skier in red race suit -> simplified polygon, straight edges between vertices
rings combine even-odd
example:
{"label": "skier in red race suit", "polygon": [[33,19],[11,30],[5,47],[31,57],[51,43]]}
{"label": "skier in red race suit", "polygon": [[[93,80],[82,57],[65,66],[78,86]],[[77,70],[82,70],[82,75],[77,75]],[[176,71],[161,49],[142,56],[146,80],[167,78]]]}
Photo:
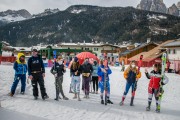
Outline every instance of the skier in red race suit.
{"label": "skier in red race suit", "polygon": [[150,73],[150,75],[147,70],[148,69],[145,69],[145,73],[147,78],[150,79],[148,87],[148,107],[145,109],[148,111],[150,111],[151,104],[153,95],[155,96],[156,102],[156,112],[160,112],[160,103],[159,96],[158,96],[160,84],[163,85],[167,84],[168,82],[168,78],[169,77],[165,76],[163,82],[160,83],[161,79],[161,64],[154,64],[153,69]]}

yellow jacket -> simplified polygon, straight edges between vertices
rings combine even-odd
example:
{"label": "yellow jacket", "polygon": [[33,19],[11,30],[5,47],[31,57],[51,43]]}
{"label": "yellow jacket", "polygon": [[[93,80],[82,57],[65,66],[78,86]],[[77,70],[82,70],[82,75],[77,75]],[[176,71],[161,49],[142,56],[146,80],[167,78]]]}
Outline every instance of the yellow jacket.
{"label": "yellow jacket", "polygon": [[[136,74],[137,72],[136,77],[137,79],[141,78],[141,72],[137,70],[139,69],[136,68]],[[128,77],[128,73],[129,75],[128,70],[127,68],[124,72],[124,78],[127,79]]]}

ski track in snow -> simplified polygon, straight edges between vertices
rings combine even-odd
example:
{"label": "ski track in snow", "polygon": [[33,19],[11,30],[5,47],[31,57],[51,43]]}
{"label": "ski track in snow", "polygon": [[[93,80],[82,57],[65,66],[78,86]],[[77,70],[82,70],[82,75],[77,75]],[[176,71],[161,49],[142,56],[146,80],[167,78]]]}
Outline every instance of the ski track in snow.
{"label": "ski track in snow", "polygon": [[[113,73],[110,75],[111,93],[111,99],[115,104],[105,106],[100,104],[100,94],[90,94],[90,99],[83,99],[83,93],[81,90],[81,97],[82,101],[78,101],[73,99],[72,100],[73,94],[69,93],[70,75],[68,68],[64,76],[63,88],[65,95],[71,99],[67,101],[63,100],[57,101],[54,100],[55,94],[54,77],[50,72],[50,68],[46,68],[46,72],[45,83],[47,93],[50,98],[44,101],[40,97],[37,101],[33,99],[32,90],[31,84],[27,84],[26,91],[25,95],[19,94],[20,90],[20,83],[19,83],[14,97],[10,97],[7,95],[10,90],[14,77],[14,71],[12,65],[0,65],[0,94],[1,106],[5,108],[23,113],[48,119],[75,120],[120,120],[170,120],[168,119],[175,120],[179,120],[180,116],[180,76],[172,73],[165,73],[169,78],[169,83],[164,86],[165,93],[164,93],[162,101],[161,114],[155,113],[155,99],[153,98],[152,106],[150,112],[145,111],[147,104],[148,93],[147,92],[147,87],[149,82],[146,78],[144,72],[144,68],[141,69],[142,75],[141,79],[139,79],[136,95],[134,102],[135,106],[129,106],[130,100],[131,95],[130,90],[125,101],[125,106],[118,106],[125,88],[125,84],[126,82],[123,76],[123,72],[120,72],[121,67],[111,67]],[[151,69],[149,67],[149,72]]]}

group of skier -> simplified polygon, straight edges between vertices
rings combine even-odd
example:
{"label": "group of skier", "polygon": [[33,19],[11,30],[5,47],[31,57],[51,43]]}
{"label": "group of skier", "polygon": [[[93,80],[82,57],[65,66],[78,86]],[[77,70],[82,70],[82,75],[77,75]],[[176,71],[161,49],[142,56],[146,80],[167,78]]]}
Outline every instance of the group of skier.
{"label": "group of skier", "polygon": [[[84,92],[84,98],[89,99],[90,85],[90,81],[93,81],[93,93],[98,94],[98,87],[100,90],[100,94],[101,104],[114,104],[110,99],[110,80],[109,76],[112,72],[108,64],[107,60],[107,56],[104,56],[104,59],[99,61],[94,61],[92,65],[89,62],[89,58],[86,58],[82,64],[80,64],[78,58],[74,57],[72,61],[69,65],[71,79],[70,90],[74,95],[73,99],[78,99],[76,100],[81,101],[80,94],[81,74],[82,76],[82,89]],[[13,83],[9,95],[12,96],[15,94],[15,91],[19,81],[21,81],[21,94],[25,94],[26,80],[26,74],[28,71],[28,80],[30,78],[33,89],[33,95],[35,100],[39,99],[38,98],[38,83],[41,91],[41,96],[43,100],[49,98],[46,92],[45,86],[44,84],[45,70],[43,62],[41,58],[38,54],[37,49],[33,49],[32,53],[32,57],[29,58],[26,66],[25,57],[24,53],[19,53],[17,59],[14,64],[15,75]],[[164,67],[159,63],[153,65],[153,69],[149,74],[146,68],[145,73],[146,77],[150,80],[148,88],[148,105],[146,110],[150,112],[152,99],[153,95],[155,96],[156,104],[156,112],[160,112],[160,104],[162,95],[164,91],[163,90],[162,86],[168,83],[168,78],[163,73]],[[124,102],[130,88],[131,90],[132,98],[131,96],[130,106],[134,106],[135,91],[136,91],[138,81],[141,77],[140,66],[136,65],[136,61],[131,61],[127,68],[124,72],[124,77],[126,80],[126,86],[122,98],[121,102],[119,103],[121,106],[124,105]],[[55,88],[56,92],[55,101],[61,99],[60,95],[59,97],[60,92],[64,100],[69,100],[64,94],[62,85],[63,81],[63,76],[66,71],[66,67],[63,63],[63,59],[61,55],[58,55],[50,72],[54,75],[55,79]]]}

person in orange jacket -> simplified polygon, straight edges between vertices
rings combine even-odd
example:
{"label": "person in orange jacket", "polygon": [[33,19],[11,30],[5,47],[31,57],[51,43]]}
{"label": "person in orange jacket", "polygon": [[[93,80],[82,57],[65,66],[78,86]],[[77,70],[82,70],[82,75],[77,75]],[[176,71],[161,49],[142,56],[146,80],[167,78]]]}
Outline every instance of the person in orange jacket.
{"label": "person in orange jacket", "polygon": [[135,61],[132,61],[129,66],[125,71],[124,73],[124,77],[126,80],[127,81],[126,84],[125,90],[123,95],[122,100],[120,103],[120,105],[123,105],[124,103],[124,101],[128,92],[131,86],[132,89],[132,95],[130,105],[131,106],[135,105],[133,103],[133,102],[135,94],[137,82],[138,80],[141,76],[141,72],[140,71],[139,72],[135,63]]}

